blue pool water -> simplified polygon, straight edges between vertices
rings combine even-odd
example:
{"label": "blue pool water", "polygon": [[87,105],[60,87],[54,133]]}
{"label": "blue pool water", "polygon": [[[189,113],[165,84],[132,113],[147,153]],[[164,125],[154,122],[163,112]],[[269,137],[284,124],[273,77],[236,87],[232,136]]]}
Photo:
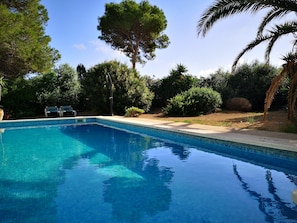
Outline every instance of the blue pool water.
{"label": "blue pool water", "polygon": [[10,127],[0,134],[0,222],[57,222],[70,223],[74,222],[127,223],[206,223],[285,222],[297,222],[297,205],[292,202],[292,191],[297,189],[297,154],[259,148],[255,149],[241,145],[236,147],[232,144],[223,144],[208,140],[177,134],[129,126],[124,130],[117,124],[112,128],[96,123],[82,124],[36,126],[16,128]]}

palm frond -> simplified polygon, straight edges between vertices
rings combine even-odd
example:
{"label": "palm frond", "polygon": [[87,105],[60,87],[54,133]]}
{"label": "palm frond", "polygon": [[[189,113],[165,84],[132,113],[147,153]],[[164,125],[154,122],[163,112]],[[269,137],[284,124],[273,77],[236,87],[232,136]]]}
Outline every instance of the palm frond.
{"label": "palm frond", "polygon": [[266,41],[269,41],[265,53],[265,59],[268,64],[269,62],[269,56],[273,47],[277,40],[278,40],[283,36],[289,34],[291,34],[297,32],[297,23],[293,21],[291,22],[287,22],[281,25],[277,25],[270,31],[265,35],[258,36],[243,49],[238,55],[235,59],[232,66],[232,70],[234,71],[241,57],[246,53],[251,50],[258,45]]}
{"label": "palm frond", "polygon": [[291,84],[290,85],[289,91],[288,94],[288,120],[292,121],[296,113],[296,103],[297,85],[297,73],[295,72],[294,72]]}
{"label": "palm frond", "polygon": [[[250,13],[255,13],[264,9],[270,9],[270,11],[277,9],[281,10],[280,11],[278,17],[282,14],[286,14],[289,12],[297,12],[297,1],[287,0],[278,1],[272,0],[217,0],[214,4],[207,8],[203,13],[197,25],[197,32],[198,36],[202,34],[203,38],[206,34],[212,27],[216,22],[224,18],[237,14],[249,12]],[[277,13],[273,16],[277,17]]]}
{"label": "palm frond", "polygon": [[198,36],[200,35],[205,36],[206,34],[212,27],[217,21],[235,14],[239,14],[250,10],[254,4],[253,1],[227,0],[217,0],[215,3],[205,10],[197,24],[197,32]]}
{"label": "palm frond", "polygon": [[295,63],[297,60],[297,56],[296,52],[293,51],[288,53],[282,57],[282,60],[286,61],[286,63],[290,63],[291,62]]}
{"label": "palm frond", "polygon": [[279,88],[279,87],[282,83],[284,79],[287,75],[287,69],[284,67],[280,74],[273,78],[272,82],[269,88],[266,92],[266,97],[264,103],[264,111],[263,120],[266,120],[267,116],[268,109],[269,109],[274,98],[275,94]]}
{"label": "palm frond", "polygon": [[283,24],[279,25],[275,25],[275,27],[273,27],[271,31],[269,31],[271,38],[266,49],[265,54],[265,59],[268,63],[269,61],[269,57],[272,49],[277,40],[279,40],[282,36],[290,34],[293,34],[297,32],[297,23],[294,21],[290,21],[292,22],[286,22]]}
{"label": "palm frond", "polygon": [[273,37],[269,35],[265,35],[267,36],[259,36],[254,40],[247,45],[238,55],[235,59],[232,66],[232,70],[234,71],[241,57],[249,51],[253,49],[256,46],[262,43],[271,39]]}
{"label": "palm frond", "polygon": [[234,70],[239,60],[245,53],[262,43],[267,41],[268,45],[265,52],[265,58],[268,63],[269,61],[269,56],[274,45],[282,36],[290,34],[294,35],[293,52],[284,57],[285,61],[288,62],[284,65],[280,74],[274,78],[269,89],[267,90],[264,108],[264,119],[266,119],[266,115],[269,108],[280,85],[287,74],[292,81],[290,88],[290,95],[288,103],[290,110],[289,115],[291,119],[295,113],[297,96],[297,52],[297,21],[288,21],[281,24],[274,25],[268,30],[264,30],[274,19],[283,17],[293,12],[296,16],[297,10],[297,0],[220,0],[216,0],[214,4],[209,7],[202,15],[197,25],[197,34],[204,37],[206,34],[212,27],[215,23],[224,18],[229,17],[232,15],[243,13],[256,13],[264,9],[268,10],[266,15],[263,19],[259,26],[256,38],[252,41],[239,53],[234,62],[232,68]]}
{"label": "palm frond", "polygon": [[274,8],[270,10],[263,19],[258,28],[257,36],[259,36],[263,35],[264,28],[273,20],[277,18],[281,18],[281,17],[285,16],[285,15],[287,11],[285,11],[281,9],[276,9]]}
{"label": "palm frond", "polygon": [[249,2],[253,2],[255,10],[256,11],[267,8],[273,9],[280,9],[284,11],[284,13],[291,12],[297,12],[297,4],[296,0],[258,0],[251,1],[249,0],[244,0],[244,2],[248,1]]}

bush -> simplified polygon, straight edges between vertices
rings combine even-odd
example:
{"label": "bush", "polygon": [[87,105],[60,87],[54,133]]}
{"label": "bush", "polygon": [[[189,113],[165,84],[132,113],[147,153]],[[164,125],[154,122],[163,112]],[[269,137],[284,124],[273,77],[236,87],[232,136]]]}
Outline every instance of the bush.
{"label": "bush", "polygon": [[98,114],[105,114],[109,113],[110,97],[111,88],[113,95],[113,109],[115,114],[121,115],[125,115],[125,108],[134,106],[142,109],[146,111],[150,109],[154,95],[146,85],[146,79],[140,76],[140,75],[136,70],[127,67],[127,66],[116,61],[111,61],[110,62],[106,62],[97,65],[88,70],[83,81],[84,94],[85,98],[88,98],[87,107],[90,110],[98,112]]}
{"label": "bush", "polygon": [[165,115],[180,116],[184,116],[184,106],[185,100],[183,94],[179,94],[174,97],[168,100],[168,103],[166,107],[162,109],[162,111],[164,114]]}
{"label": "bush", "polygon": [[248,112],[246,111],[251,111],[252,107],[252,106],[248,99],[240,97],[235,97],[228,100],[227,100],[226,104],[226,108],[229,110],[241,111]]}
{"label": "bush", "polygon": [[266,92],[269,88],[272,80],[279,72],[275,67],[256,61],[249,65],[245,64],[238,67],[233,75],[231,75],[228,81],[227,87],[230,90],[226,92],[223,97],[225,103],[227,99],[235,97],[239,97],[248,99],[252,106],[252,111],[263,111],[265,98],[266,96]]}
{"label": "bush", "polygon": [[3,100],[1,100],[5,109],[5,113],[11,115],[9,116],[13,118],[17,118],[40,115],[42,108],[38,103],[37,100],[36,88],[33,83],[32,79],[24,79],[20,77],[19,78],[8,80],[3,93]]}
{"label": "bush", "polygon": [[183,92],[168,100],[168,105],[162,110],[165,115],[178,116],[195,116],[215,111],[215,109],[221,105],[222,103],[221,95],[217,92],[210,88],[202,88],[194,87],[184,92]]}
{"label": "bush", "polygon": [[187,68],[183,64],[178,64],[175,69],[170,70],[170,75],[154,83],[152,87],[152,89],[155,94],[154,103],[153,101],[154,106],[163,107],[161,106],[166,106],[168,99],[169,99],[180,93],[189,89],[192,87],[197,86],[199,81],[198,78],[192,76],[186,73],[188,72]]}
{"label": "bush", "polygon": [[144,113],[144,110],[136,107],[129,107],[131,108],[127,108],[125,111],[125,117],[137,117]]}

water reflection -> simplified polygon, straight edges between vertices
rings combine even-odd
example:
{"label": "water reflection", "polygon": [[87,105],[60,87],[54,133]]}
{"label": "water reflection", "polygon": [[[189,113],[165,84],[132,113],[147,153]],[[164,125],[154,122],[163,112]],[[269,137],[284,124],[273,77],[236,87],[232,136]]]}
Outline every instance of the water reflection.
{"label": "water reflection", "polygon": [[158,159],[149,159],[144,165],[141,176],[145,179],[136,181],[128,178],[124,178],[114,177],[104,182],[104,201],[112,204],[112,214],[113,218],[122,222],[132,222],[130,223],[140,222],[144,215],[154,215],[162,211],[168,210],[171,202],[171,191],[167,185],[171,180],[173,173],[170,168],[162,167],[158,167]]}
{"label": "water reflection", "polygon": [[[160,217],[158,222],[200,222],[186,219],[216,219],[208,222],[220,222],[215,217],[220,217],[226,213],[216,208],[223,203],[216,203],[212,206],[212,190],[216,189],[218,181],[213,174],[224,179],[232,177],[232,184],[224,183],[223,187],[237,186],[235,182],[240,182],[239,191],[245,191],[258,202],[258,208],[265,216],[267,222],[293,222],[296,215],[296,207],[292,207],[282,199],[277,189],[278,185],[273,171],[267,171],[263,179],[265,188],[271,197],[265,196],[258,189],[253,189],[248,179],[241,174],[235,164],[232,169],[215,169],[205,164],[221,163],[229,162],[228,158],[199,151],[183,145],[178,145],[160,140],[95,125],[83,125],[79,126],[68,126],[61,129],[52,127],[46,129],[38,128],[28,131],[7,131],[3,136],[4,148],[0,157],[0,221],[9,222],[75,222],[92,217],[93,222],[127,222],[131,223],[144,222],[166,215],[168,221],[161,221]],[[296,175],[286,175],[288,180],[296,185]],[[223,190],[219,195],[225,203],[225,194]],[[71,221],[56,220],[71,217]],[[197,208],[198,212],[192,212],[193,207]],[[219,165],[219,167],[231,167],[228,165]],[[184,217],[186,211],[188,215]]]}
{"label": "water reflection", "polygon": [[297,177],[293,175],[289,174],[286,174],[287,178],[293,183],[297,186]]}
{"label": "water reflection", "polygon": [[253,196],[257,202],[258,200],[258,207],[261,212],[264,213],[266,221],[271,223],[276,222],[296,222],[297,216],[297,211],[296,207],[291,206],[280,198],[277,193],[277,189],[274,184],[272,174],[270,170],[266,170],[265,178],[268,186],[267,190],[272,196],[272,198],[266,197],[261,193],[254,190],[252,188],[248,182],[246,182],[240,174],[237,168],[237,165],[233,164],[233,171],[237,178],[241,182],[241,186],[252,198]]}
{"label": "water reflection", "polygon": [[[103,129],[97,126],[93,126],[94,131],[90,131],[88,127],[84,134],[84,127],[80,127],[80,140],[90,147],[96,150],[82,154],[95,164],[96,164],[95,158],[98,153],[102,154],[109,159],[104,162],[100,161],[97,163],[102,170],[112,168],[116,165],[124,167],[131,172],[133,176],[142,176],[140,177],[125,177],[125,174],[117,174],[104,181],[103,201],[112,205],[112,214],[113,218],[121,222],[129,222],[133,223],[140,222],[145,215],[153,216],[162,211],[166,211],[170,208],[172,192],[169,187],[174,175],[173,169],[167,166],[161,166],[158,158],[152,158],[147,156],[147,150],[155,148],[165,148],[171,150],[172,153],[182,161],[189,159],[191,152],[189,147],[161,141],[144,136],[141,136],[109,128]],[[277,219],[285,219],[284,223],[293,218],[297,211],[281,200],[276,193],[271,174],[266,173],[266,179],[270,193],[275,195],[274,198],[266,197],[256,190],[252,190],[250,186],[239,173],[236,165],[233,165],[233,172],[241,183],[242,188],[258,201],[258,208],[265,216],[267,222],[273,222]],[[96,131],[99,138],[95,137],[90,133]],[[71,135],[71,129],[66,133]],[[280,214],[278,209],[282,210]]]}
{"label": "water reflection", "polygon": [[178,145],[175,144],[175,145],[167,143],[164,143],[164,146],[167,146],[172,149],[171,150],[174,155],[178,156],[180,160],[185,160],[189,158],[190,154],[190,150],[189,148],[184,146]]}
{"label": "water reflection", "polygon": [[[149,148],[153,148],[157,146],[170,146],[155,140],[149,137],[145,137],[108,128],[102,130],[103,127],[93,126],[95,132],[101,137],[99,138],[93,136],[88,132],[89,127],[85,129],[82,125],[80,131],[80,140],[87,145],[95,150],[83,154],[82,157],[88,158],[92,164],[99,166],[98,173],[111,177],[104,181],[103,197],[103,201],[112,205],[112,218],[121,222],[128,222],[133,223],[140,222],[142,218],[146,215],[152,216],[158,213],[169,209],[171,200],[171,192],[169,185],[174,175],[173,171],[170,167],[160,166],[158,158],[149,158],[146,153]],[[186,157],[183,147],[176,147],[175,154],[184,158]],[[72,129],[63,129],[68,135],[72,135]]]}

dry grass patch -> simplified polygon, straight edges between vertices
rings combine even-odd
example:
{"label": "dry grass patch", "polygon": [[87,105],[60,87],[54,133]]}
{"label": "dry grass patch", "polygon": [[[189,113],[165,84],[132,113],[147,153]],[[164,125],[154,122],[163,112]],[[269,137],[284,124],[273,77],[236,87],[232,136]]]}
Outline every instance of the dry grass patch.
{"label": "dry grass patch", "polygon": [[254,129],[274,131],[281,131],[289,125],[287,118],[287,112],[283,110],[278,111],[272,111],[268,113],[267,121],[263,121],[263,113],[249,112],[224,111],[210,114],[192,117],[166,117],[162,116],[162,113],[146,114],[141,115],[141,118],[149,118],[165,120],[171,121],[184,122],[190,124],[200,124],[218,126],[222,126],[240,129]]}

